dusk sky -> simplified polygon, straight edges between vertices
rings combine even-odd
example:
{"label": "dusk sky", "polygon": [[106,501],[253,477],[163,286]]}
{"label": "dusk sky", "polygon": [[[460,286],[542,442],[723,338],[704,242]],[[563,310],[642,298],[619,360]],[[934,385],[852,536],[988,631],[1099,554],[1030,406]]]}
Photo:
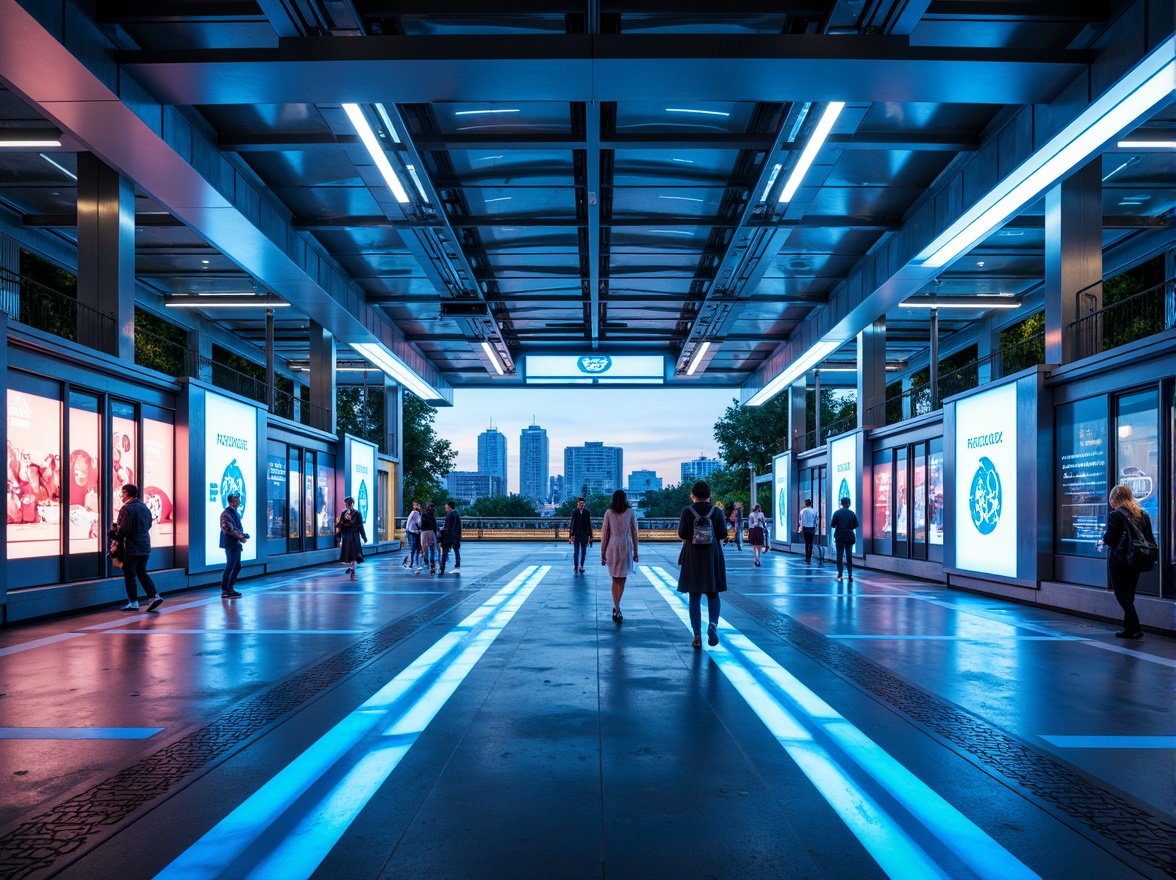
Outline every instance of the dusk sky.
{"label": "dusk sky", "polygon": [[546,429],[549,442],[549,476],[563,474],[563,448],[595,441],[623,448],[624,481],[633,470],[654,470],[666,486],[680,482],[680,463],[703,456],[717,457],[717,445],[713,435],[714,424],[738,396],[738,389],[656,389],[455,389],[453,407],[439,407],[434,425],[439,435],[449,440],[459,453],[454,470],[477,471],[477,436],[493,425],[507,438],[508,492],[519,492],[519,440],[521,431],[532,423]]}

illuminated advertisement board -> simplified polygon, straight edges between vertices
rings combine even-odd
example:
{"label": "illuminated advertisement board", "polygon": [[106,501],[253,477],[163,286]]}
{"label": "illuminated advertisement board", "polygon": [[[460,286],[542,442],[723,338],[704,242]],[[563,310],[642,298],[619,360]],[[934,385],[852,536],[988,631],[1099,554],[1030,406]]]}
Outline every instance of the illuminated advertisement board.
{"label": "illuminated advertisement board", "polygon": [[593,352],[579,356],[571,355],[529,355],[525,357],[525,376],[528,384],[605,384],[614,383],[637,384],[660,384],[664,383],[665,359],[660,355],[622,355],[612,356]]}
{"label": "illuminated advertisement board", "polygon": [[791,539],[791,532],[789,516],[788,492],[789,486],[789,475],[791,463],[791,452],[777,454],[773,459],[773,491],[771,503],[773,528],[771,534],[777,542],[790,543]]}
{"label": "illuminated advertisement board", "polygon": [[[9,559],[61,556],[60,452],[62,428],[62,402],[9,388],[7,392],[7,450],[8,454],[7,497],[7,555]],[[95,443],[91,435],[89,444]]]}
{"label": "illuminated advertisement board", "polygon": [[257,410],[254,406],[226,398],[211,392],[205,392],[205,440],[204,444],[206,500],[205,513],[205,562],[209,567],[224,563],[225,555],[219,544],[221,514],[227,505],[226,497],[234,491],[240,494],[240,502],[237,509],[242,522],[242,530],[252,537],[242,547],[242,561],[254,560],[257,555],[259,482],[256,471],[257,451]]}
{"label": "illuminated advertisement board", "polygon": [[346,495],[355,499],[355,507],[363,519],[364,527],[369,543],[374,542],[376,537],[375,523],[376,507],[375,485],[376,463],[376,447],[353,437],[346,436],[347,477]]}
{"label": "illuminated advertisement board", "polygon": [[144,450],[142,499],[151,512],[153,520],[151,535],[152,544],[157,547],[171,546],[175,543],[174,498],[174,430],[173,425],[145,417],[143,421]]}
{"label": "illuminated advertisement board", "polygon": [[[858,441],[860,435],[855,433],[834,440],[829,443],[828,471],[829,501],[827,513],[829,517],[841,507],[841,499],[849,498],[850,509],[857,513],[860,524],[862,515],[858,508],[857,486],[859,473],[858,452]],[[831,529],[827,538],[833,547],[833,534]],[[857,533],[858,541],[854,546],[860,548],[860,527]]]}
{"label": "illuminated advertisement board", "polygon": [[954,528],[955,566],[960,569],[1011,577],[1016,577],[1018,559],[1017,388],[1014,382],[955,401],[955,431]]}

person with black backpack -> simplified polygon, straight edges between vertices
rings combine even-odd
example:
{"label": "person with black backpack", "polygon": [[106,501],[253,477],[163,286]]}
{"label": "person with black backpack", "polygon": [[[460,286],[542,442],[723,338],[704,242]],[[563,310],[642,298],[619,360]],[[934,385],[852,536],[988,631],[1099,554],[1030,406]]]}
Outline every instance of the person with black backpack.
{"label": "person with black backpack", "polygon": [[710,502],[711,490],[707,482],[699,480],[691,488],[692,504],[683,509],[677,534],[684,542],[678,562],[682,566],[677,591],[689,594],[689,613],[693,635],[692,648],[701,649],[701,596],[707,595],[708,617],[708,645],[718,645],[717,626],[720,614],[720,593],[727,590],[725,566],[721,543],[727,536],[726,523],[720,510]]}
{"label": "person with black backpack", "polygon": [[1137,503],[1130,488],[1125,485],[1116,485],[1108,495],[1111,512],[1108,516],[1106,530],[1098,545],[1099,550],[1108,548],[1108,588],[1112,590],[1124,613],[1124,628],[1114,634],[1119,638],[1139,640],[1144,637],[1134,602],[1139,576],[1154,568],[1158,553],[1149,516]]}

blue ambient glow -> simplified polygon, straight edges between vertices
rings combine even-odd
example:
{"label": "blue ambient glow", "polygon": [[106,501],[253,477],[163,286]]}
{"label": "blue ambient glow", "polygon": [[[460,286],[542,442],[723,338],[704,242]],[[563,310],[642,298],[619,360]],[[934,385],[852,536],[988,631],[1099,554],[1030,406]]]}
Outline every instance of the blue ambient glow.
{"label": "blue ambient glow", "polygon": [[[904,829],[916,821],[980,877],[992,880],[1026,880],[1039,877],[879,747],[739,631],[720,620],[721,643],[707,653],[887,875],[906,878],[950,876]],[[676,593],[676,585],[663,568],[639,567],[689,630],[686,596]],[[903,812],[894,817],[852,779],[859,776],[852,764],[870,776],[886,799],[893,799]],[[828,750],[820,741],[829,741],[836,749]]]}
{"label": "blue ambient glow", "polygon": [[1059,748],[1110,749],[1176,749],[1176,736],[1114,736],[1042,735],[1040,738]]}
{"label": "blue ambient glow", "polygon": [[309,877],[476,663],[551,568],[531,565],[288,765],[156,876],[167,880],[220,877],[269,827],[283,817],[296,827],[249,873],[248,877],[282,877],[286,880]]}
{"label": "blue ambient glow", "polygon": [[0,740],[103,740],[126,739],[147,739],[166,729],[161,727],[145,728],[71,728],[36,727],[23,728],[15,727],[2,727],[0,731]]}

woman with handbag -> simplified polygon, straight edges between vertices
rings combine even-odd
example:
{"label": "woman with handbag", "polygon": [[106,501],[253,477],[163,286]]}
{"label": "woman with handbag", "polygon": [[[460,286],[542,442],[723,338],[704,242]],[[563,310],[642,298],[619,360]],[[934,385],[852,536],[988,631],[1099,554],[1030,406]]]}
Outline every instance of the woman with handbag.
{"label": "woman with handbag", "polygon": [[1114,634],[1118,638],[1141,640],[1143,635],[1134,602],[1140,571],[1128,562],[1134,542],[1142,539],[1154,547],[1155,541],[1149,516],[1137,503],[1130,488],[1125,485],[1116,485],[1108,495],[1111,512],[1108,516],[1106,530],[1097,546],[1100,551],[1104,548],[1108,549],[1108,586],[1113,592],[1124,613],[1124,628]]}
{"label": "woman with handbag", "polygon": [[344,573],[349,574],[352,581],[356,579],[355,564],[363,561],[362,544],[368,541],[361,514],[354,507],[354,499],[349,496],[344,499],[345,508],[340,514],[335,525],[335,532],[338,537],[340,546],[340,560],[345,566]]}
{"label": "woman with handbag", "polygon": [[755,504],[748,518],[748,540],[752,547],[754,566],[761,567],[760,555],[764,550],[766,543],[766,517],[759,504]]}

